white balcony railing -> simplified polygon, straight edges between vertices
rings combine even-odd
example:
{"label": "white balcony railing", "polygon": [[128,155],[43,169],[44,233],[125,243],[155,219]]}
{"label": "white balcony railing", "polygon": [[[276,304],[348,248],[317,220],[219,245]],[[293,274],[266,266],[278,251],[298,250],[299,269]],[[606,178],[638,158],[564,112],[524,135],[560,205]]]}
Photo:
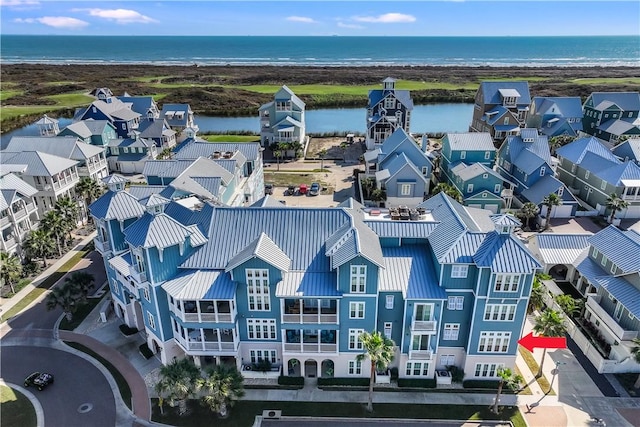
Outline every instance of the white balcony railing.
{"label": "white balcony railing", "polygon": [[410,350],[409,353],[409,359],[427,360],[431,360],[434,353],[430,350]]}
{"label": "white balcony railing", "polygon": [[104,241],[97,237],[95,238],[94,239],[94,245],[97,251],[103,254],[110,251],[110,244],[108,241]]}
{"label": "white balcony railing", "polygon": [[337,353],[337,344],[313,343],[283,343],[283,352],[288,353]]}
{"label": "white balcony railing", "polygon": [[140,272],[133,266],[129,266],[129,273],[132,278],[137,282],[139,283],[143,283],[147,281],[146,273],[144,272]]}
{"label": "white balcony railing", "polygon": [[4,249],[7,251],[12,249],[16,246],[16,242],[14,238],[10,237],[12,238],[6,238],[3,242]]}
{"label": "white balcony railing", "polygon": [[326,324],[336,324],[338,320],[337,314],[316,314],[282,314],[282,319],[280,320],[284,323],[303,323]]}
{"label": "white balcony railing", "polygon": [[8,225],[10,222],[9,217],[7,216],[0,218],[0,227],[2,227]]}
{"label": "white balcony railing", "polygon": [[187,340],[183,338],[178,336],[179,337],[174,337],[179,344],[187,351],[200,351],[223,352],[237,352],[239,342],[206,341],[195,340],[193,339]]}
{"label": "white balcony railing", "polygon": [[437,321],[434,320],[430,321],[422,321],[414,320],[412,323],[412,328],[411,326],[412,331],[430,332],[434,332],[435,333],[437,329]]}
{"label": "white balcony railing", "polygon": [[639,331],[630,330],[626,330],[616,322],[616,320],[612,317],[598,304],[598,300],[592,296],[588,296],[586,306],[589,311],[600,319],[602,324],[608,329],[620,340],[631,340],[637,337]]}

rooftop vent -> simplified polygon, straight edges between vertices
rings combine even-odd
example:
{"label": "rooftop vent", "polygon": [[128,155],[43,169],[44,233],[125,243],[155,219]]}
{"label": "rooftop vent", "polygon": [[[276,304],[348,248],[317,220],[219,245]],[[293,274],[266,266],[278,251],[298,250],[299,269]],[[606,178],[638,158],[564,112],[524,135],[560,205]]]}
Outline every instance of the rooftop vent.
{"label": "rooftop vent", "polygon": [[233,153],[234,152],[229,151],[225,151],[227,152],[224,152],[223,157],[226,159],[230,159],[232,157]]}
{"label": "rooftop vent", "polygon": [[214,151],[212,157],[213,159],[217,159],[221,157],[221,152],[219,151]]}

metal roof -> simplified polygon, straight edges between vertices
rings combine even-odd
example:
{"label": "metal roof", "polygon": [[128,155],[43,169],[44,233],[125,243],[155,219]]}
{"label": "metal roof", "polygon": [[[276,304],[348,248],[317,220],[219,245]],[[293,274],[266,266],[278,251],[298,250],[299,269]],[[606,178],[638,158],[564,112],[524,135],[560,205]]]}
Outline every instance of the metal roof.
{"label": "metal roof", "polygon": [[291,260],[273,241],[268,235],[262,232],[257,239],[252,242],[244,249],[230,259],[225,269],[226,271],[230,271],[247,261],[254,258],[260,259],[282,271],[289,271],[291,264]]}
{"label": "metal roof", "polygon": [[381,238],[389,237],[398,238],[427,238],[433,231],[439,223],[423,221],[414,221],[366,220],[365,224],[370,228]]}
{"label": "metal roof", "polygon": [[[557,193],[558,189],[566,186],[564,184],[552,175],[545,175],[535,182],[532,186],[527,189],[524,189],[521,193],[522,197],[531,202],[537,205],[541,204],[545,197],[552,193]],[[570,193],[566,188],[561,199],[564,199],[564,193]],[[572,195],[571,197],[574,201],[573,196]]]}
{"label": "metal roof", "polygon": [[633,160],[640,161],[640,137],[635,137],[627,140],[614,147],[612,151],[615,155],[620,157],[623,159],[626,157]]}
{"label": "metal roof", "polygon": [[443,300],[447,298],[445,290],[440,287],[430,255],[423,246],[388,247],[382,248],[385,268],[380,270],[378,288],[380,292],[401,291],[405,299],[436,299]]}
{"label": "metal roof", "polygon": [[119,272],[125,277],[127,277],[130,275],[130,271],[129,267],[132,265],[132,260],[130,252],[127,252],[119,256],[116,256],[108,260],[110,266]]}
{"label": "metal roof", "polygon": [[125,237],[128,243],[135,247],[145,247],[143,248],[155,247],[161,249],[176,245],[185,241],[186,237],[191,237],[191,246],[195,247],[203,244],[206,240],[202,234],[197,228],[189,228],[183,225],[173,218],[163,213],[152,215],[146,212],[142,217],[124,230]]}
{"label": "metal roof", "polygon": [[210,157],[215,152],[232,152],[239,151],[243,154],[245,158],[251,161],[256,161],[260,156],[260,143],[234,143],[228,142],[216,143],[202,142],[196,140],[180,146],[174,154],[174,158],[180,160],[194,160],[200,157]]}
{"label": "metal roof", "polygon": [[495,152],[496,150],[490,133],[484,132],[468,132],[466,133],[447,133],[443,139],[443,146],[446,140],[452,151],[488,151]]}
{"label": "metal roof", "polygon": [[621,186],[623,180],[636,180],[640,179],[640,167],[635,162],[628,160],[626,162],[616,165],[596,173],[597,176],[607,182],[615,186]]}
{"label": "metal roof", "polygon": [[517,105],[529,105],[531,101],[528,82],[524,81],[482,81],[479,89],[482,90],[483,96],[483,104],[502,104],[502,99],[500,95],[500,91],[511,90],[515,90],[519,95],[515,95],[510,92],[503,92],[508,94],[507,96],[518,96]]}
{"label": "metal roof", "polygon": [[121,221],[131,218],[141,217],[145,213],[145,209],[143,208],[135,197],[127,192],[121,191],[116,192],[108,191],[90,205],[89,210],[94,217],[106,220],[110,220],[114,219]]}
{"label": "metal roof", "polygon": [[582,102],[580,97],[534,97],[532,102],[534,106],[537,115],[550,114],[549,112],[553,107],[555,110],[552,114],[567,118],[583,118]]}
{"label": "metal roof", "polygon": [[615,155],[595,137],[578,138],[570,143],[561,147],[556,150],[556,155],[564,158],[576,164],[580,164],[584,158],[588,153],[592,153],[604,159],[617,163],[619,162]]}
{"label": "metal roof", "polygon": [[490,232],[487,236],[473,257],[476,264],[480,267],[489,267],[492,272],[503,273],[530,273],[535,270],[542,268],[540,264],[522,244],[511,235],[499,234],[496,232]]}
{"label": "metal roof", "polygon": [[[640,242],[627,233],[623,232],[613,225],[611,225],[588,238],[589,243],[625,273],[636,272],[640,271]],[[637,256],[630,256],[633,254]]]}
{"label": "metal roof", "polygon": [[594,92],[588,97],[593,101],[593,105],[597,107],[601,103],[608,101],[618,106],[624,111],[640,111],[640,92]]}
{"label": "metal roof", "polygon": [[2,163],[26,165],[27,167],[23,174],[29,176],[46,176],[50,177],[64,171],[77,165],[77,161],[37,151],[23,151],[17,152],[1,151]]}
{"label": "metal roof", "polygon": [[170,295],[176,299],[181,300],[231,300],[235,298],[237,283],[232,281],[230,275],[224,271],[200,270],[186,270],[179,273],[173,279],[169,280],[162,284],[162,288]]}
{"label": "metal roof", "polygon": [[144,163],[143,175],[146,177],[153,176],[174,178],[178,176],[188,168],[192,164],[194,160],[188,159],[190,160],[150,160]]}
{"label": "metal roof", "polygon": [[628,310],[636,317],[640,319],[640,290],[636,288],[633,284],[621,277],[606,276],[608,277],[597,277],[597,283],[605,289]]}
{"label": "metal roof", "polygon": [[541,233],[533,236],[540,254],[544,263],[550,265],[562,264],[569,265],[573,265],[583,252],[589,248],[588,238],[592,235],[591,233],[585,234],[567,234]]}
{"label": "metal roof", "polygon": [[466,233],[457,239],[444,255],[440,257],[439,262],[446,264],[454,264],[458,263],[473,264],[473,257],[484,240],[486,236],[484,233]]}
{"label": "metal roof", "polygon": [[13,173],[9,173],[5,175],[0,177],[0,189],[5,190],[11,190],[16,192],[26,197],[30,197],[35,195],[38,191],[38,190],[23,180],[18,176]]}
{"label": "metal roof", "polygon": [[521,226],[521,222],[517,218],[510,214],[495,214],[490,216],[491,220],[497,225],[504,226],[510,226],[517,227]]}
{"label": "metal roof", "polygon": [[278,283],[276,287],[276,297],[339,297],[343,294],[337,290],[337,281],[335,273],[327,272],[316,272],[293,271],[284,273],[283,280]]}
{"label": "metal roof", "polygon": [[265,195],[265,196],[254,202],[251,206],[252,207],[276,207],[281,208],[287,206],[283,202],[276,199],[269,195]]}
{"label": "metal roof", "polygon": [[127,190],[131,195],[140,200],[148,197],[154,194],[158,194],[164,190],[167,186],[155,185],[131,185]]}
{"label": "metal roof", "polygon": [[470,165],[466,164],[462,162],[456,162],[456,164],[451,166],[451,172],[460,177],[463,181],[467,181],[478,176],[485,174],[485,173],[495,177],[503,181],[507,181],[505,178],[493,170],[481,163],[474,163]]}
{"label": "metal roof", "polygon": [[586,277],[591,284],[597,288],[599,285],[597,279],[599,277],[605,276],[608,274],[601,268],[600,264],[588,256],[588,251],[584,251],[576,260],[577,262],[576,269],[582,276]]}
{"label": "metal roof", "polygon": [[12,137],[6,148],[7,151],[37,151],[48,154],[74,160],[84,161],[90,158],[105,152],[105,148],[85,143],[72,136],[50,137],[24,137],[17,136]]}
{"label": "metal roof", "polygon": [[[504,143],[508,145],[508,150],[501,151],[501,155],[503,156],[518,168],[528,173],[530,173],[542,164],[545,163],[550,166],[551,164],[551,158],[548,139],[545,135],[539,135],[536,129],[523,129],[520,135],[508,136]],[[524,139],[533,138],[533,141],[525,142]]]}

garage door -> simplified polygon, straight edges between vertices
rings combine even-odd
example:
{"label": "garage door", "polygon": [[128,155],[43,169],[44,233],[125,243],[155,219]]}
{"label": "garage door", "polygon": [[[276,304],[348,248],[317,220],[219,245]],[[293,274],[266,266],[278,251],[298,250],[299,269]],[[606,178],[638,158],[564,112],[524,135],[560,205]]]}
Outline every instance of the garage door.
{"label": "garage door", "polygon": [[640,218],[640,206],[629,206],[625,211],[621,212],[615,216],[622,218]]}
{"label": "garage door", "polygon": [[552,215],[550,215],[554,218],[567,218],[572,217],[572,205],[560,205],[562,206],[557,206],[552,209]]}

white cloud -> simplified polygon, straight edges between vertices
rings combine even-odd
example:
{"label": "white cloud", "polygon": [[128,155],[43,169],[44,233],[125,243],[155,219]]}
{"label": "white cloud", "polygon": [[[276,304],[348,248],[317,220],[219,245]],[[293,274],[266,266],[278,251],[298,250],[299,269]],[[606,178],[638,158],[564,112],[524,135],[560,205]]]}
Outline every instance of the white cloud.
{"label": "white cloud", "polygon": [[342,22],[338,22],[337,25],[338,27],[348,29],[363,29],[366,27],[356,24],[350,24]]}
{"label": "white cloud", "polygon": [[60,17],[44,16],[46,17],[34,18],[18,18],[14,19],[14,22],[19,23],[29,23],[27,24],[39,23],[56,28],[77,29],[85,27],[89,25],[89,23],[75,18],[69,17]]}
{"label": "white cloud", "polygon": [[94,8],[92,9],[71,9],[75,12],[88,12],[90,16],[91,16],[114,21],[120,24],[143,23],[155,23],[159,21],[141,14],[135,10],[123,9],[102,9]]}
{"label": "white cloud", "polygon": [[0,6],[3,6],[15,8],[29,8],[35,6],[39,6],[40,2],[36,0],[0,0]]}
{"label": "white cloud", "polygon": [[313,18],[301,16],[290,16],[286,18],[287,21],[305,23],[318,23]]}
{"label": "white cloud", "polygon": [[405,14],[397,13],[389,13],[376,16],[357,16],[352,19],[359,22],[378,23],[411,23],[416,21],[416,18],[414,16]]}

